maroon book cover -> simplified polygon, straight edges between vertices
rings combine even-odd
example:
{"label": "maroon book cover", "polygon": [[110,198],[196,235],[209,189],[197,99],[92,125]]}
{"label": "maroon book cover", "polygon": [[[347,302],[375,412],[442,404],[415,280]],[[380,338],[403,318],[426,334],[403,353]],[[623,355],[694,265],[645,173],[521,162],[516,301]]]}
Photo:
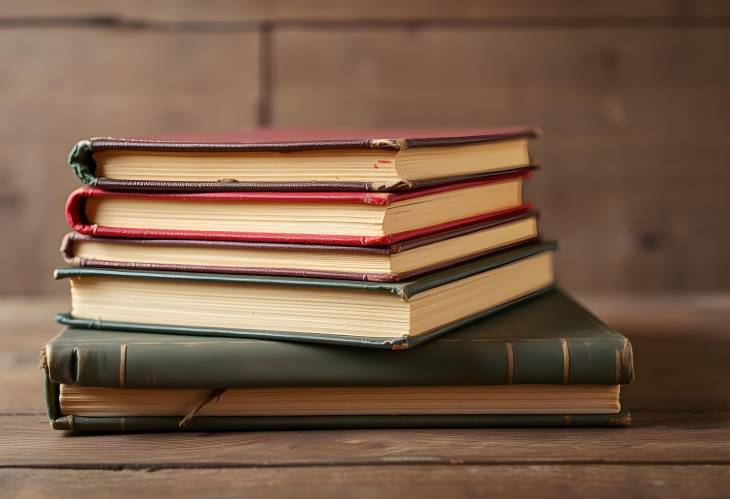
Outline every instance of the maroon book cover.
{"label": "maroon book cover", "polygon": [[519,244],[538,239],[538,234],[512,244],[490,248],[486,248],[482,251],[405,273],[378,273],[346,272],[285,268],[243,267],[216,265],[205,265],[175,264],[167,262],[143,262],[113,261],[78,257],[75,252],[75,245],[80,242],[89,241],[101,244],[118,244],[140,246],[152,246],[168,248],[181,247],[260,249],[280,251],[305,251],[331,253],[352,253],[390,255],[468,234],[493,228],[532,217],[537,218],[538,213],[525,207],[520,207],[501,213],[496,213],[491,218],[437,233],[410,239],[382,246],[349,246],[299,243],[271,243],[248,241],[153,239],[113,238],[103,238],[72,232],[64,237],[61,247],[62,256],[67,263],[75,266],[113,268],[136,270],[153,270],[216,273],[247,274],[344,279],[389,282],[395,282],[453,265]]}

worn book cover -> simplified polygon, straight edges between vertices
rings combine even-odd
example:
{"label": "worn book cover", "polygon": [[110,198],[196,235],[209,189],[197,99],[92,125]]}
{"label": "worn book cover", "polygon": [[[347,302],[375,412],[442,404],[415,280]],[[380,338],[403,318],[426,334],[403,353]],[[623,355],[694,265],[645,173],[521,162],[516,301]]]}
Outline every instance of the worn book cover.
{"label": "worn book cover", "polygon": [[61,246],[61,254],[67,263],[74,266],[125,269],[291,276],[390,282],[401,281],[530,241],[538,239],[537,212],[526,208],[518,208],[478,222],[428,235],[380,246],[351,246],[296,243],[270,243],[251,241],[230,241],[183,239],[106,238],[71,232],[64,237]]}
{"label": "worn book cover", "polygon": [[530,164],[526,141],[536,136],[535,130],[522,127],[500,129],[440,130],[357,130],[352,131],[263,129],[247,132],[201,136],[184,135],[153,138],[96,138],[80,141],[69,154],[69,164],[80,180],[87,184],[110,190],[156,191],[401,191],[484,177],[500,172],[522,169]]}
{"label": "worn book cover", "polygon": [[[634,377],[632,348],[627,339],[609,328],[564,293],[555,290],[461,328],[415,349],[406,351],[368,350],[332,345],[247,339],[216,338],[119,331],[100,332],[81,329],[66,329],[47,344],[41,356],[47,375],[47,402],[53,426],[59,429],[118,431],[179,429],[180,417],[80,417],[60,412],[59,385],[135,389],[216,389],[268,387],[367,387],[509,385],[618,385],[630,383]],[[186,429],[249,429],[272,428],[440,426],[504,426],[623,425],[629,422],[628,412],[614,414],[476,415],[382,415],[281,417],[228,417],[200,416],[192,419]]]}

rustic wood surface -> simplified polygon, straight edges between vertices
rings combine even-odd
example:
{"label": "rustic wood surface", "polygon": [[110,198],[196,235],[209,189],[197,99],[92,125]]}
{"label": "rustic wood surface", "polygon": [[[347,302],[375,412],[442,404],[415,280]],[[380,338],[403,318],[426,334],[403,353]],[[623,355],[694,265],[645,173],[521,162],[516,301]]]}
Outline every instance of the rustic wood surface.
{"label": "rustic wood surface", "polygon": [[0,293],[20,294],[63,289],[51,279],[53,268],[59,265],[58,249],[62,235],[69,230],[64,217],[64,206],[67,195],[80,184],[66,164],[67,154],[76,141],[94,136],[149,136],[177,130],[211,132],[249,128],[255,125],[258,102],[258,36],[252,33],[177,31],[78,29],[63,27],[55,29],[3,29],[0,17],[0,59],[9,69],[0,74],[0,104],[4,117],[0,123],[0,231],[4,234],[0,262]]}
{"label": "rustic wood surface", "polygon": [[4,346],[0,354],[0,496],[5,497],[36,497],[52,493],[55,497],[104,496],[158,497],[163,494],[179,497],[270,497],[298,495],[317,497],[400,497],[416,495],[424,497],[507,495],[514,497],[722,497],[730,488],[730,393],[724,383],[730,373],[730,295],[715,294],[680,297],[583,295],[578,298],[631,339],[636,353],[637,382],[624,390],[623,404],[632,409],[635,424],[625,429],[558,429],[368,430],[106,435],[77,436],[52,431],[43,412],[41,374],[36,368],[37,349],[58,330],[51,313],[66,308],[66,298],[0,300],[0,329]]}
{"label": "rustic wood surface", "polygon": [[620,465],[612,466],[590,465],[581,466],[569,465],[441,465],[425,466],[399,464],[386,466],[335,466],[329,467],[157,470],[153,474],[143,470],[58,470],[0,469],[0,487],[9,497],[24,498],[44,497],[52,489],[54,499],[78,499],[93,491],[94,497],[269,498],[275,495],[283,497],[350,498],[390,497],[405,498],[418,497],[439,499],[460,497],[561,498],[571,497],[610,498],[643,498],[652,497],[685,499],[719,497],[730,488],[730,467],[709,465],[688,466],[676,465]]}
{"label": "rustic wood surface", "polygon": [[598,291],[625,290],[638,291],[713,289],[730,283],[730,266],[724,264],[730,251],[730,238],[724,237],[726,188],[730,181],[730,169],[725,168],[730,151],[727,131],[730,127],[730,70],[720,70],[730,58],[730,30],[724,28],[688,27],[680,32],[670,27],[635,29],[596,27],[583,29],[521,28],[491,30],[434,27],[410,30],[370,28],[345,33],[340,29],[282,28],[273,34],[272,43],[276,50],[272,74],[272,123],[279,124],[343,126],[409,124],[436,127],[456,125],[473,126],[511,122],[540,124],[545,134],[534,146],[536,160],[542,167],[527,184],[527,198],[541,210],[541,231],[563,243],[557,257],[558,275],[569,288]]}
{"label": "rustic wood surface", "polygon": [[143,0],[130,0],[123,2],[112,0],[71,0],[60,2],[53,0],[35,0],[31,2],[15,2],[4,0],[2,4],[5,18],[24,18],[28,21],[57,21],[64,18],[74,20],[89,18],[121,22],[126,21],[172,23],[176,22],[197,23],[219,22],[236,23],[280,22],[293,23],[347,21],[351,22],[374,21],[442,21],[446,20],[508,22],[523,20],[552,21],[578,20],[582,21],[619,20],[638,22],[698,21],[724,18],[730,15],[730,8],[726,2],[715,0],[687,0],[680,2],[669,0],[655,0],[648,2],[637,2],[630,0],[579,2],[568,0],[519,0],[507,2],[499,0],[457,0],[449,2],[424,2],[420,0],[373,0],[366,2],[359,0],[310,0],[306,2],[291,0],[245,0],[208,2],[203,9],[197,0],[174,0],[150,2]]}

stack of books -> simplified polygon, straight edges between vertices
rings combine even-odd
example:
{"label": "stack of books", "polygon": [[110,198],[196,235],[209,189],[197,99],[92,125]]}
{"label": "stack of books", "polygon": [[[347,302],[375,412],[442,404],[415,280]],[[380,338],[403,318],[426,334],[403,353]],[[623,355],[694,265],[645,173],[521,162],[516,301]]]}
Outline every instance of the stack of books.
{"label": "stack of books", "polygon": [[273,131],[198,141],[97,138],[80,142],[70,154],[70,166],[86,185],[70,195],[65,212],[73,231],[64,238],[61,250],[69,266],[56,271],[56,277],[70,281],[71,312],[57,317],[66,328],[43,348],[48,411],[53,428],[78,431],[209,430],[368,427],[627,425],[631,418],[619,405],[620,386],[633,380],[632,350],[626,338],[608,328],[554,285],[553,260],[556,244],[539,238],[537,213],[523,201],[523,184],[532,172],[528,143],[535,133],[525,128],[466,133],[312,134],[297,137]]}

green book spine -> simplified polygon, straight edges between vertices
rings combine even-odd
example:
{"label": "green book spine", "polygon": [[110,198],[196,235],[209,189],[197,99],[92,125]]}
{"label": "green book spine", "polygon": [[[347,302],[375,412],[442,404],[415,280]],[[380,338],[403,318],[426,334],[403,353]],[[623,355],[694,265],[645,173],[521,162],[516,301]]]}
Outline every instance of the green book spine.
{"label": "green book spine", "polygon": [[95,173],[96,167],[93,157],[93,149],[90,140],[82,140],[75,145],[70,152],[68,158],[68,163],[75,175],[85,184],[95,185],[97,178]]}

